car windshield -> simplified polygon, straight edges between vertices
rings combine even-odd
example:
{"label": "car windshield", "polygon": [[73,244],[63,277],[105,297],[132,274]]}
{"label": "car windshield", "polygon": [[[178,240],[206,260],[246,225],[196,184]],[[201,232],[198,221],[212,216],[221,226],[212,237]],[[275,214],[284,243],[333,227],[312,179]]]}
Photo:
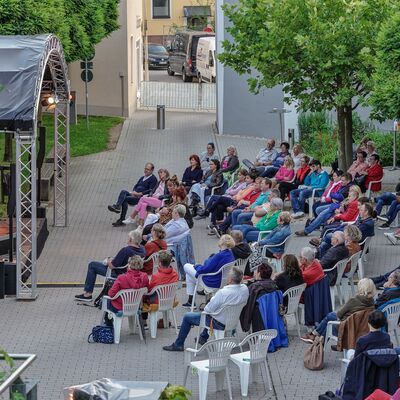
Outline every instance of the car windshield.
{"label": "car windshield", "polygon": [[159,55],[166,54],[167,54],[167,52],[164,46],[160,45],[149,45],[148,48],[149,53],[156,54],[161,54]]}

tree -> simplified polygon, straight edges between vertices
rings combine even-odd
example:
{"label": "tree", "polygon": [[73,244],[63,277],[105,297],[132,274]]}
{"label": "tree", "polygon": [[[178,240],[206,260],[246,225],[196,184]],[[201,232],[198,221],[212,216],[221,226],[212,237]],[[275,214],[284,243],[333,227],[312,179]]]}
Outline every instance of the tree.
{"label": "tree", "polygon": [[376,119],[382,121],[389,119],[395,119],[400,121],[400,12],[393,15],[383,26],[378,38],[377,65],[376,72],[373,76],[373,92],[370,97],[369,101],[373,108],[373,114]]}
{"label": "tree", "polygon": [[248,80],[250,91],[257,92],[264,87],[271,87],[282,84],[287,103],[298,101],[298,108],[307,111],[336,110],[337,114],[339,150],[339,166],[346,170],[352,161],[352,112],[359,104],[364,103],[371,90],[371,76],[375,72],[376,34],[393,9],[398,5],[398,1],[378,0],[240,0],[237,4],[224,6],[224,11],[232,25],[227,29],[233,40],[223,42],[224,53],[218,58],[227,66],[231,67],[240,74],[251,74]]}

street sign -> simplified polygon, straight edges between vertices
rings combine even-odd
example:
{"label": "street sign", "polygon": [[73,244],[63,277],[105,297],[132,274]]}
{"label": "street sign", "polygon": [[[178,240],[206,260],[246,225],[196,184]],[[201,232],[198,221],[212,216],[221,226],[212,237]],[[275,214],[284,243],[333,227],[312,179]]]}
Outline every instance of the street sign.
{"label": "street sign", "polygon": [[[93,72],[90,70],[83,70],[81,73],[81,79],[85,82],[91,82],[93,78]],[[86,81],[86,77],[87,75],[87,79]]]}

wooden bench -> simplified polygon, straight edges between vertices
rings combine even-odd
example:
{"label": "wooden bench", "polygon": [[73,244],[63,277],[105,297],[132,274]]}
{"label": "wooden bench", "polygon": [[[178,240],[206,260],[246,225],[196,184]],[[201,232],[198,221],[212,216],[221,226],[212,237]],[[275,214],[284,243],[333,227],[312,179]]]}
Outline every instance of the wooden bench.
{"label": "wooden bench", "polygon": [[[46,157],[41,169],[40,195],[40,200],[49,202],[51,194],[51,188],[54,184],[54,145],[49,153]],[[63,160],[66,161],[66,152],[64,147],[61,154]]]}

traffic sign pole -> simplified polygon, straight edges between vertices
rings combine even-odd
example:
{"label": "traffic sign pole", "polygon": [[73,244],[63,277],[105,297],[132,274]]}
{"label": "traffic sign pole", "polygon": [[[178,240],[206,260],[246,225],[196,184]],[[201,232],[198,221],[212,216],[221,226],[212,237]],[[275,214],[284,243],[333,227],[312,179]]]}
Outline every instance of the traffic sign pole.
{"label": "traffic sign pole", "polygon": [[88,102],[88,59],[85,59],[85,104],[86,122],[86,129],[90,128],[89,127],[89,121]]}

